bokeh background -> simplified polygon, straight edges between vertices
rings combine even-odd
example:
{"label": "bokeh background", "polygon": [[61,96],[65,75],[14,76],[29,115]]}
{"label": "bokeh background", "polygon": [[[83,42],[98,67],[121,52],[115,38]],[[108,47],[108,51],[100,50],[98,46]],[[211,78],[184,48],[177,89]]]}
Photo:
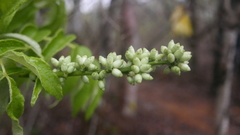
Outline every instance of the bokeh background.
{"label": "bokeh background", "polygon": [[[96,111],[90,120],[86,122],[82,111],[76,118],[72,117],[69,97],[67,96],[53,108],[48,108],[54,101],[52,98],[42,95],[33,108],[27,104],[23,115],[20,120],[26,135],[141,135],[240,135],[240,86],[239,82],[240,72],[240,1],[236,0],[123,0],[65,0],[65,6],[68,17],[67,22],[64,27],[68,34],[77,34],[76,42],[81,45],[85,45],[92,50],[94,56],[98,57],[100,55],[106,56],[110,52],[116,52],[123,55],[129,46],[133,45],[136,49],[142,47],[149,49],[155,48],[159,50],[161,45],[167,45],[171,39],[184,45],[187,51],[191,51],[193,56],[190,62],[191,72],[183,73],[179,76],[172,74],[164,74],[162,66],[152,74],[154,81],[144,81],[143,83],[132,86],[128,85],[125,78],[117,78],[110,76],[107,79],[107,86],[102,99]],[[0,120],[0,134],[5,135],[11,134],[11,120],[3,116]],[[39,16],[47,10],[42,10],[38,12]],[[69,52],[66,48],[60,55]],[[32,93],[26,94],[28,101]],[[41,17],[36,19],[41,25]]]}

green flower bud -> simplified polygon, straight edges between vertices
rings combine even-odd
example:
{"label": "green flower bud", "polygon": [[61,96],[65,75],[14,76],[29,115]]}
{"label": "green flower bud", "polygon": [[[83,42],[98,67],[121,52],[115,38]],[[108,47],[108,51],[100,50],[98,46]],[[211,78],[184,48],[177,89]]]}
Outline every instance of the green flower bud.
{"label": "green flower bud", "polygon": [[167,66],[164,70],[164,73],[167,73],[165,74],[170,73],[171,69],[168,67]]}
{"label": "green flower bud", "polygon": [[107,59],[102,56],[99,56],[99,61],[102,65],[102,66],[106,67],[107,61]]}
{"label": "green flower bud", "polygon": [[144,64],[140,66],[140,71],[143,72],[149,72],[150,68],[151,70],[151,65],[149,64]]}
{"label": "green flower bud", "polygon": [[153,60],[155,60],[157,55],[158,55],[158,52],[154,47],[150,52],[149,58]]}
{"label": "green flower bud", "polygon": [[105,70],[101,70],[99,74],[99,78],[102,79],[104,79],[106,76],[106,71]]}
{"label": "green flower bud", "polygon": [[172,39],[168,44],[168,49],[170,49],[171,50],[175,45],[174,41]]}
{"label": "green flower bud", "polygon": [[128,49],[128,51],[134,55],[135,55],[135,51],[133,47],[134,46],[130,46]]}
{"label": "green flower bud", "polygon": [[165,46],[161,46],[161,49],[160,49],[163,54],[169,53],[168,52],[168,48]]}
{"label": "green flower bud", "polygon": [[153,78],[150,74],[146,73],[143,73],[141,74],[143,79],[146,80],[153,80]]}
{"label": "green flower bud", "polygon": [[128,83],[132,85],[136,84],[135,83],[134,79],[132,77],[128,76],[127,79]]}
{"label": "green flower bud", "polygon": [[171,69],[175,74],[180,75],[180,68],[176,66],[172,66],[174,67],[171,67]]}
{"label": "green flower bud", "polygon": [[181,70],[182,71],[186,71],[184,72],[189,71],[191,70],[189,66],[188,65],[183,63],[179,63],[178,66]]}
{"label": "green flower bud", "polygon": [[95,65],[91,63],[90,63],[88,67],[89,70],[92,71],[97,69],[98,67]]}
{"label": "green flower bud", "polygon": [[138,73],[140,70],[140,68],[138,66],[134,65],[132,65],[131,68],[134,73]]}
{"label": "green flower bud", "polygon": [[171,63],[173,63],[175,60],[175,56],[171,53],[169,53],[167,57],[167,60]]}
{"label": "green flower bud", "polygon": [[98,85],[101,90],[105,90],[105,84],[103,80],[99,80],[98,83]]}
{"label": "green flower bud", "polygon": [[115,68],[112,70],[112,74],[117,77],[122,77],[123,75],[121,71],[119,69]]}
{"label": "green flower bud", "polygon": [[85,83],[89,83],[89,78],[85,75],[81,77],[82,81]]}
{"label": "green flower bud", "polygon": [[176,59],[180,59],[182,57],[183,53],[181,50],[177,50],[174,54],[174,55]]}
{"label": "green flower bud", "polygon": [[135,82],[137,83],[141,83],[142,81],[142,76],[140,74],[136,74],[134,77]]}
{"label": "green flower bud", "polygon": [[140,48],[136,51],[136,55],[139,57],[141,57],[141,56],[143,52],[142,48]]}
{"label": "green flower bud", "polygon": [[139,66],[142,64],[139,58],[134,58],[133,60],[133,64]]}
{"label": "green flower bud", "polygon": [[184,52],[181,58],[180,59],[181,62],[187,61],[191,59],[192,55],[191,56],[191,52]]}
{"label": "green flower bud", "polygon": [[141,60],[142,65],[143,64],[147,64],[149,62],[149,58],[147,57],[143,58]]}
{"label": "green flower bud", "polygon": [[92,74],[92,78],[95,80],[98,80],[99,78],[99,74],[97,72],[93,72]]}
{"label": "green flower bud", "polygon": [[51,58],[51,62],[55,67],[59,67],[59,65],[60,65],[58,60],[54,58]]}
{"label": "green flower bud", "polygon": [[156,55],[155,61],[156,60],[161,60],[164,56],[164,54],[160,54]]}
{"label": "green flower bud", "polygon": [[129,51],[126,51],[125,56],[127,60],[132,61],[135,55],[135,54]]}
{"label": "green flower bud", "polygon": [[118,60],[114,61],[112,65],[113,65],[114,68],[120,68],[123,63],[123,60]]}
{"label": "green flower bud", "polygon": [[71,56],[67,56],[63,61],[65,63],[70,63],[71,61]]}
{"label": "green flower bud", "polygon": [[178,42],[176,45],[172,47],[171,51],[174,53],[175,52],[180,48],[180,44]]}

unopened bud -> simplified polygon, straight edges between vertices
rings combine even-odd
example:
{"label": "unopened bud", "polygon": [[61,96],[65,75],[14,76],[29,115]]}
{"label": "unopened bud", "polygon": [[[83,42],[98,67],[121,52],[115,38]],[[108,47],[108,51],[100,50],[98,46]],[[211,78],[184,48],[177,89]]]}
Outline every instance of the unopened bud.
{"label": "unopened bud", "polygon": [[170,49],[171,50],[175,45],[174,41],[172,39],[168,44],[168,49]]}
{"label": "unopened bud", "polygon": [[125,56],[127,60],[132,61],[135,55],[135,54],[129,51],[126,51]]}
{"label": "unopened bud", "polygon": [[70,63],[71,61],[71,56],[67,56],[63,61],[65,63]]}
{"label": "unopened bud", "polygon": [[144,64],[140,66],[140,71],[143,72],[149,72],[150,68],[151,70],[151,65],[149,64]]}
{"label": "unopened bud", "polygon": [[188,65],[183,63],[179,63],[178,66],[181,70],[181,71],[185,71],[186,72],[191,70],[189,66]]}
{"label": "unopened bud", "polygon": [[116,68],[120,68],[123,63],[123,61],[121,60],[117,60],[113,62],[113,67]]}
{"label": "unopened bud", "polygon": [[134,79],[132,77],[128,76],[127,79],[128,83],[132,85],[136,84],[135,83]]}
{"label": "unopened bud", "polygon": [[132,65],[131,68],[134,73],[138,73],[140,70],[140,68],[138,66],[134,65]]}
{"label": "unopened bud", "polygon": [[146,73],[143,73],[141,74],[143,79],[146,80],[153,80],[153,78],[150,74]]}
{"label": "unopened bud", "polygon": [[171,69],[175,74],[180,75],[180,68],[176,66],[173,66]]}
{"label": "unopened bud", "polygon": [[180,59],[181,62],[187,61],[191,59],[192,55],[191,56],[191,52],[184,52],[181,58]]}
{"label": "unopened bud", "polygon": [[105,67],[106,67],[107,61],[107,59],[102,56],[99,56],[99,62]]}
{"label": "unopened bud", "polygon": [[106,76],[106,72],[107,71],[104,70],[100,71],[99,76],[100,79],[104,79]]}
{"label": "unopened bud", "polygon": [[179,50],[177,50],[174,54],[174,55],[176,59],[180,59],[182,57],[183,53],[183,51]]}
{"label": "unopened bud", "polygon": [[163,54],[167,54],[168,52],[168,48],[165,46],[161,46],[161,49],[160,49]]}
{"label": "unopened bud", "polygon": [[90,63],[88,67],[88,68],[90,71],[98,69],[97,68],[97,66],[91,63]]}
{"label": "unopened bud", "polygon": [[101,90],[105,90],[105,84],[103,80],[99,80],[98,83],[98,85]]}
{"label": "unopened bud", "polygon": [[81,77],[82,81],[85,83],[89,83],[89,78],[85,75]]}
{"label": "unopened bud", "polygon": [[158,53],[158,52],[155,48],[150,51],[150,56],[149,54],[150,59],[155,60]]}
{"label": "unopened bud", "polygon": [[112,74],[117,77],[122,77],[123,75],[121,71],[119,69],[115,68],[112,70]]}
{"label": "unopened bud", "polygon": [[142,82],[142,76],[140,74],[136,74],[134,77],[135,82],[140,83]]}
{"label": "unopened bud", "polygon": [[139,58],[134,58],[133,60],[133,64],[139,66],[141,65],[141,62]]}
{"label": "unopened bud", "polygon": [[51,62],[55,67],[59,67],[59,61],[57,59],[53,58],[51,58]]}
{"label": "unopened bud", "polygon": [[97,72],[93,72],[92,74],[92,78],[95,80],[98,80],[99,78],[99,74]]}
{"label": "unopened bud", "polygon": [[167,57],[167,60],[171,63],[173,63],[175,60],[175,56],[171,53],[169,53]]}

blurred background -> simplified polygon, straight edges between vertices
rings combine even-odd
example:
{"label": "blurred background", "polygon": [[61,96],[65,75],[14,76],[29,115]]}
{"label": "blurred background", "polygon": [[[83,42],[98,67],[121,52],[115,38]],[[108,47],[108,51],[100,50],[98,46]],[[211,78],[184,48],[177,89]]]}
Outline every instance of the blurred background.
{"label": "blurred background", "polygon": [[[163,74],[163,68],[159,68],[152,74],[154,80],[131,86],[127,84],[126,78],[117,78],[110,76],[106,79],[107,87],[99,106],[91,119],[87,122],[84,118],[84,114],[80,113],[76,118],[72,118],[69,97],[65,97],[57,106],[51,109],[48,108],[53,101],[42,96],[34,107],[26,106],[25,111],[21,119],[26,135],[122,135],[230,135],[240,135],[240,86],[239,82],[240,72],[240,0],[193,0],[65,0],[65,6],[68,17],[65,29],[69,34],[76,34],[77,38],[75,42],[90,48],[97,59],[99,55],[105,56],[110,52],[124,53],[130,45],[133,45],[136,49],[142,47],[149,49],[155,48],[159,50],[161,45],[167,45],[171,39],[185,46],[185,50],[191,51],[193,56],[190,62],[191,72],[183,73],[179,76],[172,74]],[[0,134],[11,134],[11,124],[9,118],[1,118],[0,127]],[[41,24],[41,19],[37,21]],[[62,53],[69,51],[65,50]]]}

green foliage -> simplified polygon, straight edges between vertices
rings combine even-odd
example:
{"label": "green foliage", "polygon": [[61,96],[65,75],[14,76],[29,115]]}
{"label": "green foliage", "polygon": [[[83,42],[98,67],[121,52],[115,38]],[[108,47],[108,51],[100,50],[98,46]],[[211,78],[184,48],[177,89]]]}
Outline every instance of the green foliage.
{"label": "green foliage", "polygon": [[[180,75],[180,71],[191,71],[187,61],[191,58],[191,53],[184,50],[182,46],[171,41],[168,46],[161,47],[161,55],[155,48],[150,51],[144,48],[140,48],[136,52],[133,47],[129,48],[125,55],[127,62],[121,56],[115,53],[109,53],[107,57],[100,56],[97,61],[88,48],[71,42],[77,37],[74,35],[65,35],[62,28],[66,20],[66,15],[63,0],[52,0],[48,1],[36,0],[0,0],[0,88],[0,117],[5,111],[12,120],[12,131],[14,135],[23,135],[23,130],[19,123],[19,117],[24,113],[24,103],[25,99],[19,88],[25,81],[27,77],[34,82],[30,104],[34,106],[39,96],[43,90],[60,101],[65,95],[69,94],[71,98],[72,113],[74,117],[82,110],[85,114],[86,119],[91,118],[100,101],[105,88],[105,75],[112,74],[117,77],[127,76],[127,79],[130,84],[140,83],[144,80],[153,80],[150,74],[156,66],[167,65],[166,72],[173,72]],[[58,60],[52,57],[66,47],[72,49],[67,57],[62,56]],[[43,9],[47,11],[41,15],[42,23],[36,25],[36,13]],[[51,58],[52,64],[48,64]],[[53,70],[52,66],[56,67]]]}

